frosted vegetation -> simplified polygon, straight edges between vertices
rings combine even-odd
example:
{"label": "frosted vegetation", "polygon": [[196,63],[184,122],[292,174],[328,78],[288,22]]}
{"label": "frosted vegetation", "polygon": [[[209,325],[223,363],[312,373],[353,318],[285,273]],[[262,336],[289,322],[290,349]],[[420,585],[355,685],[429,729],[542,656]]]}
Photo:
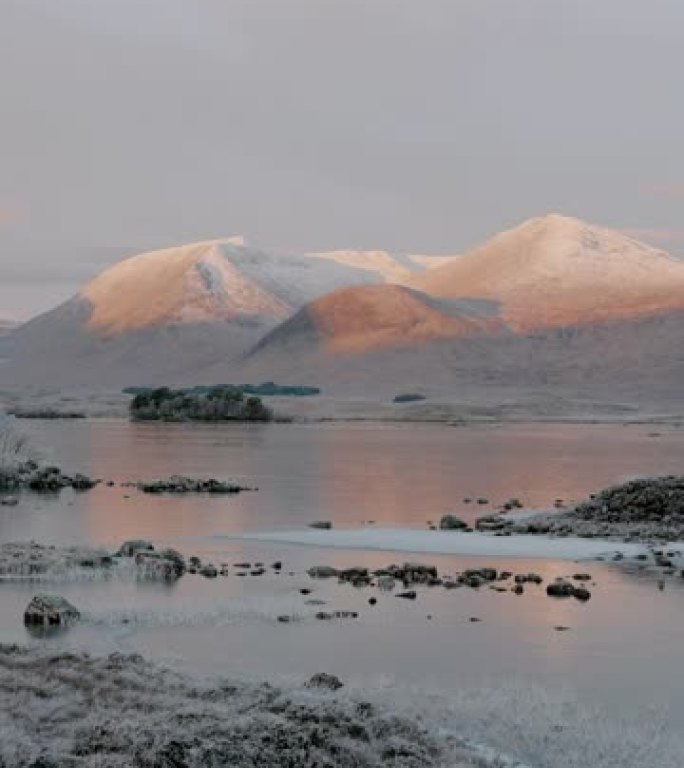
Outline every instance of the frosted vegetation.
{"label": "frosted vegetation", "polygon": [[272,421],[274,417],[272,410],[263,404],[262,400],[254,395],[246,397],[241,390],[230,387],[217,387],[205,392],[192,392],[184,390],[174,390],[164,387],[137,394],[132,400],[130,406],[131,418],[138,421],[197,421],[210,422],[233,421]]}
{"label": "frosted vegetation", "polygon": [[0,474],[7,472],[12,472],[28,461],[34,458],[27,439],[18,427],[14,417],[0,413]]}
{"label": "frosted vegetation", "polygon": [[395,768],[541,768],[645,768],[680,768],[684,745],[677,736],[669,735],[655,711],[635,721],[619,722],[598,711],[532,687],[503,687],[481,691],[461,690],[448,697],[436,694],[427,697],[414,689],[371,690],[346,686],[334,691],[324,685],[310,688],[301,680],[284,689],[265,684],[214,679],[209,681],[187,677],[143,661],[140,657],[115,654],[101,658],[80,654],[0,645],[0,766],[16,768],[120,768],[137,765],[141,768],[257,768],[369,768],[389,766]]}

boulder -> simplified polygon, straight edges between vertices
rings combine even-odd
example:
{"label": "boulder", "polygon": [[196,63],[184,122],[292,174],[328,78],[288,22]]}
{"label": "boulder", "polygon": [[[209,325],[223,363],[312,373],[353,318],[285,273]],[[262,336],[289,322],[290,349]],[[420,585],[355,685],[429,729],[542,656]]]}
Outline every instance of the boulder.
{"label": "boulder", "polygon": [[24,614],[24,624],[30,626],[40,625],[45,626],[65,626],[80,620],[80,613],[78,609],[61,596],[50,594],[36,594],[27,607]]}
{"label": "boulder", "polygon": [[165,557],[160,552],[140,551],[135,556],[135,564],[140,576],[146,579],[158,579],[168,581],[177,579],[184,571],[179,573],[177,560]]}
{"label": "boulder", "polygon": [[442,530],[463,530],[469,527],[467,523],[455,516],[450,514],[446,514],[440,519],[439,528]]}
{"label": "boulder", "polygon": [[170,548],[166,548],[159,553],[161,557],[174,563],[177,577],[181,576],[185,573],[186,567],[185,559],[181,553],[174,549]]}
{"label": "boulder", "polygon": [[570,582],[560,579],[547,585],[546,591],[548,596],[559,597],[569,597],[574,595],[575,587]]}
{"label": "boulder", "polygon": [[307,574],[312,578],[318,578],[320,579],[336,577],[338,574],[338,570],[330,566],[322,565],[314,566],[308,569]]}
{"label": "boulder", "polygon": [[154,551],[154,546],[150,541],[144,540],[128,540],[121,545],[117,553],[118,556],[127,557],[134,557],[139,552]]}

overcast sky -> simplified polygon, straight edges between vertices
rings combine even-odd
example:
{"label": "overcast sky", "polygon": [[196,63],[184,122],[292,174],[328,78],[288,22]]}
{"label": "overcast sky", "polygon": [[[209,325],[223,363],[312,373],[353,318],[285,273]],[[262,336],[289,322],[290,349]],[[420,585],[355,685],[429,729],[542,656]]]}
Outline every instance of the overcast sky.
{"label": "overcast sky", "polygon": [[0,0],[0,313],[24,318],[72,292],[78,283],[121,254],[154,246],[242,233],[257,244],[295,250],[352,247],[455,253],[524,218],[554,210],[636,233],[668,249],[684,252],[684,2],[680,0]]}

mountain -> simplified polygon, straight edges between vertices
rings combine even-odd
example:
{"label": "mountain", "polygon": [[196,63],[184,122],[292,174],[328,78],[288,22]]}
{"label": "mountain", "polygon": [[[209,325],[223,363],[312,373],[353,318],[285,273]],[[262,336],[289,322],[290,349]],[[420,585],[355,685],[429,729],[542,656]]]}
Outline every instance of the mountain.
{"label": "mountain", "polygon": [[404,391],[411,388],[497,398],[549,394],[673,402],[683,400],[684,358],[679,351],[684,333],[684,262],[620,234],[556,214],[531,220],[444,264],[410,278],[406,287],[379,286],[351,288],[318,298],[268,334],[245,360],[245,376],[305,381],[332,391],[352,393]]}
{"label": "mountain", "polygon": [[497,317],[492,317],[486,304],[478,309],[475,301],[468,307],[465,303],[440,301],[407,287],[386,284],[351,287],[335,291],[310,303],[270,333],[257,345],[252,354],[278,347],[293,355],[305,354],[313,344],[330,355],[356,355],[394,347],[414,346],[430,340],[465,338],[497,331],[503,327]]}
{"label": "mountain", "polygon": [[684,309],[684,262],[615,231],[589,225],[576,219],[554,214],[529,220],[516,228],[502,233],[461,257],[409,281],[410,285],[434,297],[457,299],[483,299],[497,302],[501,318],[513,329],[520,332],[657,316],[672,311]]}
{"label": "mountain", "polygon": [[22,326],[11,337],[11,354],[0,368],[0,383],[7,385],[47,380],[54,385],[109,386],[156,383],[192,378],[199,367],[218,362],[229,364],[256,343],[268,331],[310,301],[340,287],[378,282],[401,275],[407,280],[414,272],[425,271],[426,257],[401,257],[382,252],[353,252],[307,255],[276,254],[247,246],[240,237],[203,242],[151,252],[128,258],[103,272],[67,302]]}

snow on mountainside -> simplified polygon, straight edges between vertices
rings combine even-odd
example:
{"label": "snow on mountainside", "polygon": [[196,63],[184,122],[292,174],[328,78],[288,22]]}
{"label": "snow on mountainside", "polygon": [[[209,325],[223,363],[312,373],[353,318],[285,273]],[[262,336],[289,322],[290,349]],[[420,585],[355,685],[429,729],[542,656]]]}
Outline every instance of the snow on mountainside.
{"label": "snow on mountainside", "polygon": [[[11,350],[0,370],[0,384],[16,384],[47,379],[59,386],[77,382],[83,386],[155,383],[192,377],[198,367],[236,360],[270,330],[308,302],[341,287],[381,282],[401,274],[407,279],[412,272],[424,271],[431,257],[401,257],[382,252],[361,252],[340,257],[338,253],[309,255],[276,254],[250,247],[240,238],[229,238],[164,249],[128,258],[103,272],[66,303],[31,321],[12,334],[4,349]],[[435,256],[437,264],[445,260]]]}
{"label": "snow on mountainside", "polygon": [[409,281],[410,286],[436,297],[458,299],[473,298],[497,301],[500,305],[501,317],[515,330],[525,332],[539,329],[653,316],[666,312],[684,309],[684,262],[615,231],[589,225],[576,219],[553,214],[527,221],[514,229],[502,233],[459,258]]}
{"label": "snow on mountainside", "polygon": [[93,307],[88,327],[113,335],[171,323],[207,322],[248,317],[284,319],[305,303],[341,286],[394,279],[409,279],[412,274],[425,269],[425,258],[396,257],[384,252],[345,252],[321,253],[302,256],[276,255],[247,246],[241,238],[203,242],[143,254],[126,260],[109,269],[86,286],[81,294]]}
{"label": "snow on mountainside", "polygon": [[494,397],[507,397],[507,392],[593,394],[601,398],[626,397],[641,402],[682,401],[681,384],[684,379],[684,361],[678,353],[684,328],[684,263],[616,232],[590,226],[575,219],[554,215],[531,220],[444,265],[422,273],[407,281],[413,290],[380,286],[351,288],[320,298],[269,333],[245,360],[247,377],[266,376],[284,381],[302,377],[325,388],[359,393],[420,387],[455,392],[495,393]]}

